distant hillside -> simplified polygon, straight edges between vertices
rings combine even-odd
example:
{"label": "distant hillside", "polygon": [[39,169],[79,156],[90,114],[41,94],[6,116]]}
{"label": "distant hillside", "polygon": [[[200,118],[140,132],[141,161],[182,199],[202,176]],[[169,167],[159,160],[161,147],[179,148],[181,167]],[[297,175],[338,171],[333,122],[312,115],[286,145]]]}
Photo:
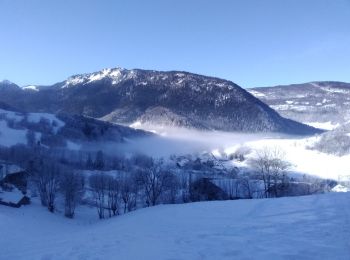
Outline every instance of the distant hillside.
{"label": "distant hillside", "polygon": [[310,83],[287,85],[285,86],[265,87],[248,89],[249,92],[269,105],[283,116],[297,121],[323,127],[330,129],[338,125],[345,123],[350,120],[350,83],[338,82],[310,82]]}
{"label": "distant hillside", "polygon": [[56,115],[47,113],[26,113],[11,111],[2,108],[0,102],[0,145],[8,147],[18,144],[23,144],[33,146],[39,144],[49,148],[53,148],[78,149],[93,142],[98,142],[102,145],[107,142],[122,143],[129,139],[152,136],[153,134],[143,131],[98,120],[77,115],[73,116],[65,114]]}
{"label": "distant hillside", "polygon": [[57,113],[62,112],[70,114],[101,118],[106,121],[129,125],[134,123],[178,126],[191,128],[251,132],[266,132],[270,131],[297,134],[309,134],[317,131],[312,128],[282,117],[268,106],[231,81],[184,72],[174,71],[167,72],[140,70],[117,69],[107,69],[93,73],[73,76],[66,80],[49,87],[32,86],[24,89],[12,88],[16,98],[10,95],[2,95],[0,90],[0,100],[32,112],[44,112]]}
{"label": "distant hillside", "polygon": [[343,125],[331,131],[324,133],[320,136],[320,138],[313,146],[313,148],[326,153],[333,154],[340,156],[350,154],[350,122],[348,123]]}

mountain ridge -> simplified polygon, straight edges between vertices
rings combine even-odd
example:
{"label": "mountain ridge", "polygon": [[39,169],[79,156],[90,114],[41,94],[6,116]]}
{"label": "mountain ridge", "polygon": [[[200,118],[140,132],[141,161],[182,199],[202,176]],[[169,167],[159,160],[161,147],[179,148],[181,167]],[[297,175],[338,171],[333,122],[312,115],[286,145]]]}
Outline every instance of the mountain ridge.
{"label": "mountain ridge", "polygon": [[248,89],[249,92],[269,105],[283,116],[290,119],[305,123],[319,122],[322,123],[330,123],[333,125],[340,125],[350,120],[350,83],[335,81],[316,81],[307,83],[255,88]]}
{"label": "mountain ridge", "polygon": [[50,87],[46,86],[38,87],[38,91],[27,91],[16,94],[17,100],[7,99],[1,96],[0,101],[14,102],[16,107],[22,107],[31,112],[42,112],[75,114],[99,118],[116,123],[129,125],[138,122],[150,124],[154,123],[175,126],[211,130],[261,132],[281,132],[299,134],[310,134],[318,131],[315,129],[283,118],[264,103],[231,81],[213,77],[181,71],[161,71],[136,69],[130,70],[119,68],[113,68],[90,73],[74,75],[64,81],[54,84]]}

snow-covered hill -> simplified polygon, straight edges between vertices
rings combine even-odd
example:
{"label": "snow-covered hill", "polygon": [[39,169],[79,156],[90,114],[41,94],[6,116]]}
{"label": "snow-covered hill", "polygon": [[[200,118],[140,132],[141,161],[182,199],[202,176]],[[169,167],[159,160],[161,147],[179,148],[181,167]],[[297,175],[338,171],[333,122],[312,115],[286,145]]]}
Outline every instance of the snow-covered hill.
{"label": "snow-covered hill", "polygon": [[27,113],[8,110],[8,106],[0,103],[0,146],[10,147],[18,144],[33,145],[39,143],[44,146],[50,148],[76,149],[93,143],[98,147],[96,144],[102,145],[107,142],[118,144],[131,139],[151,136],[153,134],[144,131],[135,129],[81,116],[73,116],[62,114],[58,115],[47,113]]}
{"label": "snow-covered hill", "polygon": [[345,155],[350,154],[350,122],[340,126],[333,130],[322,134],[319,139],[313,146],[316,149],[323,152],[340,156],[344,156]]}
{"label": "snow-covered hill", "polygon": [[11,95],[2,95],[0,87],[0,100],[30,112],[48,112],[53,113],[62,112],[100,118],[110,122],[120,123],[128,125],[135,123],[178,126],[190,128],[231,131],[266,132],[272,131],[299,134],[308,134],[316,132],[316,129],[312,128],[282,117],[265,104],[231,81],[186,72],[174,71],[156,71],[135,69],[131,70],[116,68],[103,70],[97,72],[73,76],[64,81],[49,87],[36,86],[34,91],[30,89],[16,89],[16,99]]}
{"label": "snow-covered hill", "polygon": [[0,211],[0,238],[1,250],[0,259],[34,260],[39,259],[146,259],[291,259],[327,259],[348,260],[350,253],[350,193],[338,193],[310,196],[273,199],[205,202],[176,205],[165,205],[138,210],[131,213],[104,221],[92,220],[89,216],[91,209],[80,207],[77,214],[83,217],[71,221],[58,214],[52,214],[35,204],[18,209],[3,207]]}
{"label": "snow-covered hill", "polygon": [[330,130],[350,120],[350,83],[325,81],[327,82],[313,82],[301,84],[296,84],[283,86],[267,87],[253,88],[248,90],[249,92],[269,105],[283,116],[315,127]]}

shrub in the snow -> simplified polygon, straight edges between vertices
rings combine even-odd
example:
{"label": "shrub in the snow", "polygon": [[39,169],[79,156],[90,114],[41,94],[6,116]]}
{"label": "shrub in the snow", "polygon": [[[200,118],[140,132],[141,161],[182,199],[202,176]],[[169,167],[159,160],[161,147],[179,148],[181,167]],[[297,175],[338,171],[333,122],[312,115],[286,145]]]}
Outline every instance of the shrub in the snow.
{"label": "shrub in the snow", "polygon": [[106,183],[107,181],[107,206],[109,214],[109,217],[119,214],[119,204],[120,188],[120,184],[117,178],[110,176],[106,176],[107,180]]}
{"label": "shrub in the snow", "polygon": [[192,174],[189,172],[180,172],[178,175],[179,186],[181,199],[183,203],[191,202],[190,201],[190,189],[192,181]]}
{"label": "shrub in the snow", "polygon": [[36,185],[36,187],[39,193],[42,205],[47,207],[50,212],[54,212],[55,208],[56,197],[59,187],[60,169],[58,165],[52,162],[40,160],[36,164],[34,169],[35,170],[31,171],[32,175],[32,179]]}
{"label": "shrub in the snow", "polygon": [[73,218],[75,213],[75,209],[77,204],[80,200],[84,192],[84,179],[82,175],[76,172],[70,171],[71,170],[66,170],[62,173],[60,183],[60,189],[64,199],[65,215],[65,216],[69,218]]}
{"label": "shrub in the snow", "polygon": [[105,218],[105,205],[107,186],[107,182],[108,180],[106,176],[103,172],[102,172],[89,176],[89,183],[91,190],[92,188],[93,195],[99,218],[101,219]]}
{"label": "shrub in the snow", "polygon": [[126,173],[120,177],[119,183],[120,187],[120,193],[121,199],[124,205],[124,213],[129,212],[135,209],[136,207],[137,198],[138,192],[138,185],[136,176],[132,173]]}

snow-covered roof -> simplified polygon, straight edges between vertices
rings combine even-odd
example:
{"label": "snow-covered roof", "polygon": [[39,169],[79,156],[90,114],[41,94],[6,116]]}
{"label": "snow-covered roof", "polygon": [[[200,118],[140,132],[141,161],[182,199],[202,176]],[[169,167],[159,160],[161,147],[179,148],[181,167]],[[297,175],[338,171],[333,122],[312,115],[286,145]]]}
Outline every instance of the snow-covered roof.
{"label": "snow-covered roof", "polygon": [[24,195],[23,194],[20,190],[16,189],[12,190],[14,191],[1,191],[0,189],[0,201],[2,201],[8,203],[17,203],[22,199]]}
{"label": "snow-covered roof", "polygon": [[339,184],[337,185],[334,187],[333,187],[331,191],[334,192],[350,192],[350,187],[347,187]]}

